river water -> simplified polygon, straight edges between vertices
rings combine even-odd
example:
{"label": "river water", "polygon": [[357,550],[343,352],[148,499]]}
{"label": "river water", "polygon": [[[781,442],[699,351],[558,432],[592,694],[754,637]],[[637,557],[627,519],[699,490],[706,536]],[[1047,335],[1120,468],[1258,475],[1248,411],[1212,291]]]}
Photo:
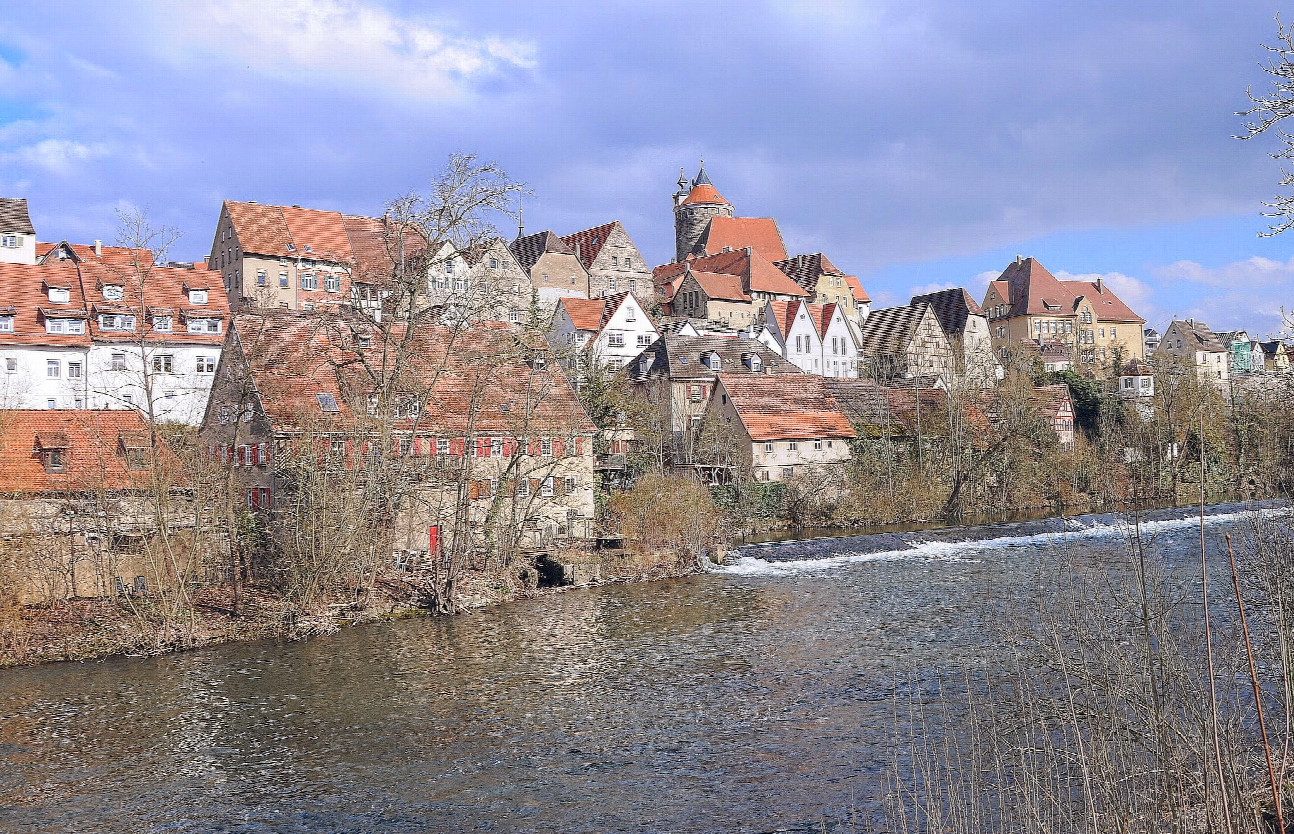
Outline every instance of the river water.
{"label": "river water", "polygon": [[[1125,528],[1117,518],[1100,517],[747,547],[732,567],[677,581],[580,589],[454,618],[424,618],[356,628],[309,642],[225,646],[181,655],[0,671],[0,831],[99,832],[743,831],[865,831],[885,785],[895,677],[945,668],[955,662],[993,663],[995,644],[985,620],[994,612],[1024,605],[1064,544],[1094,559],[1120,559]],[[1184,572],[1198,559],[1197,520],[1169,511],[1146,523],[1155,550]],[[1245,523],[1246,507],[1214,507],[1206,525],[1211,544]]]}

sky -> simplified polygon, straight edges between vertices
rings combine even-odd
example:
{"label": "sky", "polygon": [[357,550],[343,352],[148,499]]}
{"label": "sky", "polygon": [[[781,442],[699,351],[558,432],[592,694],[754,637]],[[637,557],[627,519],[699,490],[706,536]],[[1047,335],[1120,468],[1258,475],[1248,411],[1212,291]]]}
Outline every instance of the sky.
{"label": "sky", "polygon": [[681,166],[691,177],[700,163],[740,216],[775,216],[791,253],[820,251],[860,279],[878,307],[904,303],[914,291],[965,285],[976,298],[1016,255],[1033,256],[1059,277],[1099,274],[1160,332],[1172,317],[1201,317],[1216,329],[1248,328],[1254,336],[1282,332],[1282,306],[1294,310],[1294,232],[1266,238],[1262,203],[1280,192],[1275,136],[1240,142],[1247,89],[1266,90],[1263,43],[1275,43],[1278,3],[1255,0],[1085,0],[863,0],[508,2],[497,0],[223,0],[219,3],[13,1],[0,20],[0,195],[27,197],[40,240],[116,240],[118,209],[135,208],[183,235],[169,254],[177,261],[207,257],[222,199],[257,201],[376,215],[390,199],[427,188],[452,152],[476,153],[526,184],[525,228],[564,234],[619,218],[652,264],[673,258],[671,196]]}

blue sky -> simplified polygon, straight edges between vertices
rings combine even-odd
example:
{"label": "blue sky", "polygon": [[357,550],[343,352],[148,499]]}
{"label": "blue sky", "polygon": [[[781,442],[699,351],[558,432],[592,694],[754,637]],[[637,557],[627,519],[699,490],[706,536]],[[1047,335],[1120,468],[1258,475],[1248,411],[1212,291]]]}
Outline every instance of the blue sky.
{"label": "blue sky", "polygon": [[1056,274],[1101,274],[1158,329],[1172,316],[1201,315],[1217,329],[1280,330],[1280,307],[1294,307],[1294,237],[1259,238],[1261,202],[1278,191],[1274,138],[1238,142],[1246,86],[1264,87],[1261,43],[1274,41],[1277,3],[1242,0],[1027,2],[937,0],[682,2],[419,2],[392,0],[224,0],[219,3],[30,3],[7,5],[0,33],[0,194],[28,197],[41,239],[113,240],[117,207],[136,206],[184,233],[172,255],[193,260],[206,256],[222,198],[252,200],[376,214],[388,199],[426,186],[452,151],[467,151],[497,162],[534,192],[526,204],[526,227],[567,233],[618,217],[653,263],[672,257],[670,195],[681,165],[692,175],[702,154],[712,179],[741,215],[777,217],[791,251],[821,251],[860,279],[880,305],[905,301],[912,289],[964,284],[976,293],[1017,254],[1036,256]]}

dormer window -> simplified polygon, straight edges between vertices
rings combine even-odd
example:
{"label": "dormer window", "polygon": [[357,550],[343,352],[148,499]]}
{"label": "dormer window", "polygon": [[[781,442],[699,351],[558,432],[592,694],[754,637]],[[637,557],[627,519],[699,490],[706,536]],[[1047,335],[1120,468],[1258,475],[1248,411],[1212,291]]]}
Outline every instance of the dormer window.
{"label": "dormer window", "polygon": [[120,285],[104,285],[102,289],[102,293],[105,300],[110,301],[122,301],[124,297],[124,288]]}
{"label": "dormer window", "polygon": [[47,472],[61,472],[65,471],[63,453],[63,449],[50,449],[43,452],[44,464]]}
{"label": "dormer window", "polygon": [[294,252],[296,251],[296,246],[292,243],[288,243],[287,242],[286,247],[289,251]]}
{"label": "dormer window", "polygon": [[153,328],[155,332],[168,333],[172,332],[172,317],[168,315],[155,315],[153,318]]}
{"label": "dormer window", "polygon": [[717,352],[711,352],[707,356],[703,356],[702,360],[706,365],[709,368],[714,371],[718,371],[722,369],[722,360]]}
{"label": "dormer window", "polygon": [[11,234],[0,235],[0,247],[7,248],[20,248],[23,243],[23,239],[21,235]]}
{"label": "dormer window", "polygon": [[70,288],[48,287],[48,300],[52,303],[69,303],[70,299]]}
{"label": "dormer window", "polygon": [[0,315],[0,333],[12,333],[14,328],[14,315]]}
{"label": "dormer window", "polygon": [[753,353],[748,356],[746,363],[751,372],[757,373],[762,370],[762,359],[758,354]]}
{"label": "dormer window", "polygon": [[103,331],[122,332],[134,332],[136,325],[136,320],[134,315],[117,314],[100,314],[99,319],[99,329]]}
{"label": "dormer window", "polygon": [[188,291],[189,303],[196,305],[204,305],[208,303],[208,290],[204,289],[191,289]]}

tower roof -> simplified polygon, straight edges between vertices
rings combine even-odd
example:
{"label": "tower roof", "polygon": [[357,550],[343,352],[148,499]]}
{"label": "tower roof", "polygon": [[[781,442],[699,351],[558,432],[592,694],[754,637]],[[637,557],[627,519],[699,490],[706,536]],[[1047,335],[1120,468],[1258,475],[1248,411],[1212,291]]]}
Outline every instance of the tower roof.
{"label": "tower roof", "polygon": [[693,181],[693,186],[706,185],[713,185],[713,184],[706,173],[704,167],[704,163],[702,160],[697,177]]}

